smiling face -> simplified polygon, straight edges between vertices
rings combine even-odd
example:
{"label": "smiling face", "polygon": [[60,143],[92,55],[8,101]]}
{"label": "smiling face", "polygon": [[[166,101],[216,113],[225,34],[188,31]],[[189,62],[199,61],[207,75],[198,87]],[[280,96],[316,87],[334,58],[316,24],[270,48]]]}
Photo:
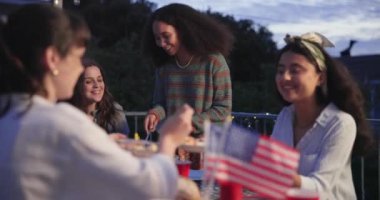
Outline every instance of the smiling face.
{"label": "smiling face", "polygon": [[279,92],[284,100],[290,103],[295,103],[309,101],[315,101],[316,97],[316,88],[322,84],[323,77],[325,73],[321,73],[317,72],[315,66],[311,63],[302,55],[287,51],[281,55],[277,68],[276,79],[276,85]]}
{"label": "smiling face", "polygon": [[103,97],[105,88],[105,83],[104,85],[103,77],[100,70],[97,66],[90,66],[85,68],[84,75],[83,91],[85,100],[89,103],[97,103],[101,101]]}
{"label": "smiling face", "polygon": [[160,21],[154,21],[152,26],[153,32],[155,39],[156,45],[160,47],[170,56],[175,56],[178,52],[180,48],[180,42],[177,31],[176,31],[175,27],[164,22]]}

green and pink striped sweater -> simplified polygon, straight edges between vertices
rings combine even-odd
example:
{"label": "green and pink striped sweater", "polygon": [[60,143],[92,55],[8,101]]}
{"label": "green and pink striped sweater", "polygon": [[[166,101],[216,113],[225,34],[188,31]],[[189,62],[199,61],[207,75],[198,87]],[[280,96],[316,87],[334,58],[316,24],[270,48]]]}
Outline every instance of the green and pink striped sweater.
{"label": "green and pink striped sweater", "polygon": [[176,109],[186,103],[193,107],[195,113],[192,121],[195,128],[194,135],[203,134],[203,121],[208,118],[215,123],[223,123],[226,118],[231,115],[232,105],[232,94],[230,72],[225,59],[222,54],[211,54],[206,61],[199,63],[193,63],[185,69],[181,69],[174,63],[169,63],[157,69],[153,102],[154,107],[148,112],[154,114],[162,121],[165,117],[174,113]]}

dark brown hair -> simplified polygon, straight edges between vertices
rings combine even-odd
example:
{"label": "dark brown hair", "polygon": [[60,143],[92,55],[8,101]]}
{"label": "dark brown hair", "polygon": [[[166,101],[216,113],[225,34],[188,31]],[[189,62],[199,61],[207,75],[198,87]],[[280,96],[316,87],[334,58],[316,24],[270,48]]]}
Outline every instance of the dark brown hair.
{"label": "dark brown hair", "polygon": [[[97,103],[96,108],[98,110],[97,117],[97,124],[106,130],[114,130],[116,127],[116,119],[117,111],[114,105],[115,103],[114,99],[112,95],[109,91],[107,85],[104,70],[97,62],[89,58],[83,58],[82,63],[85,69],[89,67],[96,67],[99,69],[104,81],[104,93],[103,97],[99,103]],[[77,83],[74,89],[74,93],[73,97],[69,101],[70,103],[84,112],[86,112],[86,104],[84,94],[84,73],[82,73],[79,78]]]}
{"label": "dark brown hair", "polygon": [[[65,57],[73,45],[85,45],[90,36],[90,33],[85,22],[79,17],[70,16],[60,9],[50,5],[38,4],[30,4],[22,7],[9,15],[6,23],[1,25],[0,48],[0,94],[21,93],[32,95],[38,92],[46,93],[43,84],[43,79],[48,70],[44,65],[41,60],[45,50],[50,46],[55,47],[61,56]],[[9,102],[2,102],[0,109],[0,116],[7,112],[9,106]]]}
{"label": "dark brown hair", "polygon": [[164,50],[156,45],[152,27],[154,21],[161,21],[173,26],[178,33],[181,43],[190,53],[204,59],[209,54],[218,52],[227,57],[233,45],[234,37],[228,28],[213,18],[192,8],[189,6],[183,4],[173,3],[158,9],[151,15],[146,24],[144,32],[143,49],[144,53],[152,57],[154,64],[158,67],[166,62],[170,59],[170,56],[165,53]]}
{"label": "dark brown hair", "polygon": [[[357,127],[357,134],[353,150],[354,155],[365,155],[371,148],[373,143],[372,132],[369,124],[366,118],[365,107],[365,100],[361,91],[358,85],[351,75],[346,66],[337,60],[334,60],[319,44],[314,44],[323,54],[325,58],[327,82],[327,95],[322,92],[321,88],[317,87],[317,102],[322,105],[325,105],[332,102],[341,110],[351,115],[355,120]],[[315,59],[307,48],[299,41],[296,41],[288,44],[280,50],[276,63],[278,64],[281,55],[286,52],[291,52],[302,55],[317,68],[317,64]],[[290,104],[287,102],[279,95],[285,104]]]}

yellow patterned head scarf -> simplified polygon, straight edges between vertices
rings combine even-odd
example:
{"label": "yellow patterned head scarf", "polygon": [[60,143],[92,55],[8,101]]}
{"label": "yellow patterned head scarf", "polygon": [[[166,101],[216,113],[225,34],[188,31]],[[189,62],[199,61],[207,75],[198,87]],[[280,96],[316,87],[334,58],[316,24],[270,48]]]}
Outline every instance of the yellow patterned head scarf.
{"label": "yellow patterned head scarf", "polygon": [[325,58],[323,54],[317,46],[316,44],[320,45],[320,47],[334,47],[334,44],[321,34],[316,32],[310,32],[304,34],[300,36],[290,36],[288,33],[283,40],[287,43],[285,44],[293,43],[297,40],[299,40],[309,51],[315,59],[318,65],[319,70],[321,71],[325,71],[326,69]]}

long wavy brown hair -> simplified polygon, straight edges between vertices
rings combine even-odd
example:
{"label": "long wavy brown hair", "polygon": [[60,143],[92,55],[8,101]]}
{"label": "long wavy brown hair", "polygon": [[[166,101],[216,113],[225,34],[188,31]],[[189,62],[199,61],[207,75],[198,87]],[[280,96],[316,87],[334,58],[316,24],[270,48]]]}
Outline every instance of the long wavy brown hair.
{"label": "long wavy brown hair", "polygon": [[[325,58],[327,81],[327,93],[324,93],[320,87],[317,88],[317,102],[322,105],[326,105],[330,102],[332,102],[341,110],[351,115],[355,120],[357,127],[357,134],[353,150],[353,155],[364,155],[369,152],[373,146],[373,137],[371,128],[366,118],[365,105],[365,99],[357,83],[352,76],[345,65],[337,60],[333,59],[319,44],[313,44],[318,47],[323,54]],[[296,41],[288,44],[279,51],[277,62],[277,65],[281,56],[284,52],[291,52],[302,55],[315,66],[317,66],[317,62],[308,49],[299,41]],[[280,95],[279,96],[285,105],[290,105]],[[318,67],[315,68],[320,72]],[[278,89],[277,92],[279,94]]]}
{"label": "long wavy brown hair", "polygon": [[[103,97],[100,102],[96,104],[96,109],[98,110],[97,117],[97,124],[106,130],[111,126],[111,129],[115,129],[115,118],[117,111],[114,105],[115,101],[112,95],[109,91],[107,86],[105,74],[103,68],[95,61],[89,58],[82,59],[82,63],[85,69],[89,67],[93,67],[93,66],[97,67],[100,71],[103,78],[104,84],[104,93]],[[79,78],[77,83],[74,89],[74,93],[73,97],[69,100],[69,104],[70,103],[84,112],[86,112],[86,103],[84,95],[84,73],[82,73]]]}

